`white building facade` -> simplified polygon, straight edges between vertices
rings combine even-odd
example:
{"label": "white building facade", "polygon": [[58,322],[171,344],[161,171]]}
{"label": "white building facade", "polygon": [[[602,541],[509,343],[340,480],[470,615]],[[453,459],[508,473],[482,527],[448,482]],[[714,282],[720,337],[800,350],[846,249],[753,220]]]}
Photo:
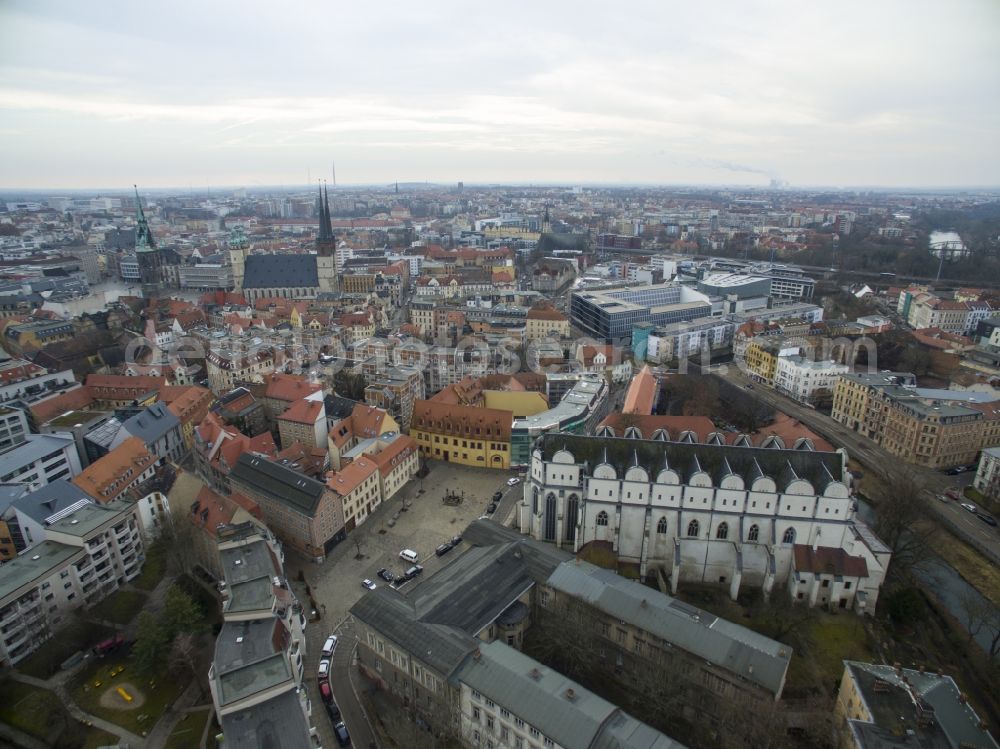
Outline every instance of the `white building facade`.
{"label": "white building facade", "polygon": [[[768,596],[775,585],[804,585],[801,591],[792,587],[793,598],[831,607],[873,612],[890,557],[888,548],[856,517],[844,452],[821,453],[805,449],[792,450],[684,443],[547,434],[536,443],[519,510],[520,532],[576,552],[585,544],[598,543],[614,551],[620,563],[635,564],[641,577],[662,572],[675,592],[681,582],[725,585],[734,599],[743,584],[762,588]],[[823,573],[829,568],[839,580],[822,584]],[[824,589],[814,597],[812,582]],[[815,560],[822,561],[822,570],[814,569]]]}
{"label": "white building facade", "polygon": [[818,391],[825,391],[832,397],[833,390],[840,375],[849,372],[849,366],[828,360],[822,361],[814,361],[796,355],[777,358],[774,388],[801,402],[810,403]]}

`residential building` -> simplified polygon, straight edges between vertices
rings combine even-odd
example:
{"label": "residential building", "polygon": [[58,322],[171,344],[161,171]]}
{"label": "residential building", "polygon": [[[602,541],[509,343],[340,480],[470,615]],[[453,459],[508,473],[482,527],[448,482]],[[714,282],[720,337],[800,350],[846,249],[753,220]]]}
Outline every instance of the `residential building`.
{"label": "residential building", "polygon": [[11,667],[42,646],[76,609],[94,605],[141,573],[143,546],[135,507],[119,501],[100,506],[87,499],[82,500],[42,519],[44,539],[34,544],[27,552],[4,564],[0,582],[0,665]]}
{"label": "residential building", "polygon": [[284,543],[310,558],[321,561],[335,545],[346,537],[343,506],[339,495],[323,483],[300,473],[292,468],[251,453],[242,453],[228,474],[232,487],[257,503],[262,512],[265,523]]}
{"label": "residential building", "polygon": [[343,509],[345,530],[349,533],[365,521],[370,514],[382,503],[378,466],[375,462],[362,455],[345,464],[341,469],[328,475],[326,482],[327,487],[337,494]]}
{"label": "residential building", "polygon": [[323,387],[319,383],[311,382],[305,377],[280,373],[275,373],[268,379],[263,399],[262,399],[267,417],[273,422],[294,403],[302,399],[319,394],[322,398]]}
{"label": "residential building", "polygon": [[881,373],[865,375],[855,373],[841,376],[834,391],[833,418],[876,442],[891,453],[910,461],[934,469],[939,469],[974,463],[980,451],[1000,444],[1000,404],[990,392],[947,390],[920,388],[905,384],[912,376],[905,373]]}
{"label": "residential building", "polygon": [[737,325],[735,321],[727,318],[705,317],[656,327],[650,330],[647,339],[645,360],[657,364],[668,364],[696,356],[707,350],[710,356],[713,351],[724,349],[731,345]]}
{"label": "residential building", "polygon": [[327,437],[327,441],[331,465],[334,470],[339,470],[344,462],[343,456],[362,442],[384,435],[398,434],[401,426],[383,409],[360,403],[354,403],[346,415],[333,421]]}
{"label": "residential building", "polygon": [[813,403],[821,397],[831,401],[834,388],[841,375],[850,371],[847,365],[828,360],[822,361],[814,361],[799,355],[778,357],[776,365],[774,380],[775,389],[803,403]]}
{"label": "residential building", "polygon": [[425,384],[423,376],[419,369],[412,367],[391,367],[381,374],[368,378],[368,384],[365,390],[365,403],[384,410],[390,414],[402,430],[408,431],[412,417],[414,403],[425,397]]}
{"label": "residential building", "polygon": [[163,461],[178,462],[188,450],[183,437],[182,425],[180,420],[164,402],[157,402],[122,422],[121,427],[111,444],[112,449],[132,438],[140,438],[154,456]]}
{"label": "residential building", "polygon": [[526,318],[525,338],[528,342],[551,337],[556,338],[568,338],[570,334],[570,328],[569,319],[559,311],[550,306],[536,306],[528,310]]}
{"label": "residential building", "polygon": [[225,581],[220,586],[222,593],[223,625],[217,637],[209,681],[215,711],[226,746],[268,746],[277,749],[319,748],[321,744],[312,719],[312,706],[303,683],[306,640],[304,633],[306,622],[299,603],[284,576],[282,547],[266,528],[249,522],[237,525],[228,525],[218,530],[218,551]]}
{"label": "residential building", "polygon": [[[237,491],[227,496],[217,493],[208,486],[202,485],[187,517],[196,530],[192,535],[190,552],[194,563],[217,580],[224,580],[224,572],[219,551],[219,532],[228,526],[252,523],[265,527],[261,519],[263,514],[257,504]],[[184,480],[181,476],[178,481]]]}
{"label": "residential building", "polygon": [[198,386],[172,386],[169,390],[165,387],[160,393],[161,402],[167,405],[168,409],[180,422],[184,454],[194,447],[194,431],[204,418],[215,399],[214,394],[208,389]]}
{"label": "residential building", "polygon": [[36,320],[20,323],[15,323],[7,326],[4,332],[5,336],[5,347],[15,354],[32,353],[50,344],[69,340],[74,337],[75,331],[72,322],[61,320]]}
{"label": "residential building", "polygon": [[276,357],[274,351],[266,347],[246,352],[241,351],[242,346],[234,348],[222,348],[210,351],[205,357],[207,374],[210,389],[216,392],[224,392],[247,383],[262,382],[264,377],[274,371],[276,364]]}
{"label": "residential building", "polygon": [[218,414],[222,421],[227,425],[233,426],[243,434],[254,436],[267,430],[267,417],[263,402],[256,399],[247,388],[240,387],[220,396],[212,407],[212,411]]}
{"label": "residential building", "polygon": [[660,570],[675,592],[682,582],[719,584],[735,599],[743,585],[759,586],[768,596],[776,586],[786,586],[794,600],[810,601],[814,570],[798,568],[797,546],[829,550],[837,576],[845,574],[840,567],[865,570],[861,581],[824,582],[816,605],[873,612],[891,552],[856,515],[844,452],[815,452],[806,444],[795,450],[652,440],[549,434],[536,441],[519,511],[520,530],[534,538],[574,549],[596,542],[610,546],[621,564],[631,564],[641,578]]}
{"label": "residential building", "polygon": [[327,420],[324,405],[322,398],[314,399],[304,398],[295,402],[278,417],[277,421],[282,448],[287,448],[295,442],[299,442],[308,447],[327,447]]}
{"label": "residential building", "polygon": [[836,701],[835,717],[847,727],[840,744],[843,749],[879,749],[886,747],[941,749],[998,749],[1000,745],[990,734],[984,721],[979,717],[953,679],[943,672],[853,661],[843,661],[845,666]]}
{"label": "residential building", "polygon": [[973,486],[984,495],[993,498],[1000,498],[1000,447],[990,447],[982,450],[976,473],[973,482]]}
{"label": "residential building", "polygon": [[155,455],[151,454],[140,437],[129,437],[105,456],[94,462],[73,479],[74,484],[99,502],[106,503],[125,498],[136,493],[142,493],[140,487],[154,477],[158,460]]}
{"label": "residential building", "polygon": [[137,376],[89,374],[85,381],[85,387],[92,399],[93,408],[113,409],[126,407],[151,405],[155,400],[160,389],[167,385],[166,378],[162,376]]}
{"label": "residential building", "polygon": [[197,472],[216,492],[227,493],[231,490],[228,478],[240,455],[246,452],[273,458],[277,453],[277,448],[269,431],[265,431],[253,437],[249,437],[241,432],[234,426],[225,425],[217,414],[210,412],[195,431],[194,438],[194,461]]}
{"label": "residential building", "polygon": [[19,409],[0,406],[0,454],[13,447],[24,442],[30,432],[27,416],[23,410]]}
{"label": "residential building", "polygon": [[0,352],[0,403],[20,398],[34,402],[48,398],[62,392],[76,389],[79,387],[72,369],[51,372],[40,366],[23,359],[8,358]]}
{"label": "residential building", "polygon": [[74,439],[70,436],[51,434],[26,434],[23,441],[15,444],[0,454],[0,484],[19,483],[26,484],[35,489],[62,478],[71,479],[81,473],[81,466]]}

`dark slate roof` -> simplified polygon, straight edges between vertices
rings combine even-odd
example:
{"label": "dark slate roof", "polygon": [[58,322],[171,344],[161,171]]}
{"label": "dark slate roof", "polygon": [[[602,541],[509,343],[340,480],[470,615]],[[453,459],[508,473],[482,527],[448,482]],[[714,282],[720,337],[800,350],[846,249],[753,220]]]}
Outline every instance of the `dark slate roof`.
{"label": "dark slate roof", "polygon": [[163,402],[157,402],[124,422],[123,426],[130,435],[139,437],[148,445],[152,444],[174,429],[178,428],[180,424],[178,417],[171,412]]}
{"label": "dark slate roof", "polygon": [[278,254],[276,255],[252,255],[246,258],[243,285],[243,289],[301,287],[319,287],[316,256],[300,254]]}
{"label": "dark slate roof", "polygon": [[591,471],[602,463],[609,463],[622,477],[629,467],[635,465],[635,453],[639,463],[654,481],[666,462],[679,473],[683,482],[698,469],[716,477],[725,472],[726,461],[732,473],[743,477],[748,486],[761,472],[775,480],[780,491],[795,478],[808,480],[815,487],[825,487],[832,478],[843,480],[844,471],[841,453],[771,448],[762,448],[640,440],[625,438],[597,437],[553,433],[544,435],[537,440],[534,449],[541,450],[543,459],[550,461],[556,452],[566,448],[573,456],[577,464],[587,463]]}
{"label": "dark slate roof", "polygon": [[328,420],[339,420],[347,417],[351,415],[355,406],[361,403],[341,396],[330,394],[324,397],[324,404]]}
{"label": "dark slate roof", "polygon": [[301,708],[295,690],[290,690],[257,705],[224,715],[221,719],[221,725],[227,744],[245,749],[301,749],[312,745],[309,735],[310,728]]}
{"label": "dark slate roof", "polygon": [[325,489],[325,485],[292,469],[251,453],[242,453],[230,474],[231,478],[249,487],[287,505],[296,511],[313,517]]}
{"label": "dark slate roof", "polygon": [[14,505],[18,510],[39,523],[44,523],[46,519],[67,508],[83,500],[93,501],[86,492],[64,479],[60,479],[14,501]]}
{"label": "dark slate roof", "polygon": [[533,541],[490,521],[476,520],[466,530],[463,537],[469,548],[425,581],[412,587],[406,595],[388,587],[381,587],[365,595],[351,610],[352,615],[364,621],[442,673],[448,675],[475,646],[478,641],[473,636],[502,614],[533,584],[547,580],[560,564],[572,558],[570,554],[547,544]]}
{"label": "dark slate roof", "polygon": [[413,655],[443,675],[450,675],[468,655],[476,650],[479,640],[453,627],[421,622],[417,619],[413,604],[399,592],[387,586],[381,586],[364,595],[351,609],[352,615],[370,626],[400,646],[404,651]]}

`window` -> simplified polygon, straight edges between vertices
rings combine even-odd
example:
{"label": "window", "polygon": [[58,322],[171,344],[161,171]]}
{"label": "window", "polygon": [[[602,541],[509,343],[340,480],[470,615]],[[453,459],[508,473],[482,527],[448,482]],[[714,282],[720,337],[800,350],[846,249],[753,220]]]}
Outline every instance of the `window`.
{"label": "window", "polygon": [[845,582],[844,587],[845,590],[849,590],[851,588],[852,584],[850,581],[846,581],[848,582]]}
{"label": "window", "polygon": [[755,524],[749,528],[748,535],[748,542],[757,542],[759,537],[759,526]]}
{"label": "window", "polygon": [[699,533],[699,524],[697,520],[691,520],[688,526],[687,533],[687,537],[697,537]]}
{"label": "window", "polygon": [[531,729],[530,727],[530,733],[533,738],[538,738],[540,737],[540,733],[536,728],[532,727]]}
{"label": "window", "polygon": [[472,714],[472,719],[478,723],[481,719],[481,712],[479,707],[473,707]]}
{"label": "window", "polygon": [[487,716],[487,728],[490,732],[494,732],[495,724],[494,717],[490,716]]}
{"label": "window", "polygon": [[596,520],[596,526],[608,526],[608,515],[606,511],[602,511],[598,513]]}
{"label": "window", "polygon": [[785,532],[783,536],[783,543],[788,544],[794,544],[795,540],[795,529],[790,527]]}
{"label": "window", "polygon": [[661,517],[658,522],[656,532],[659,534],[666,534],[668,527],[667,517]]}
{"label": "window", "polygon": [[495,708],[496,707],[495,703],[491,700],[487,698],[486,703],[487,707],[491,708]]}
{"label": "window", "polygon": [[721,522],[717,528],[716,538],[720,540],[725,540],[728,536],[728,524],[725,522]]}
{"label": "window", "polygon": [[482,694],[475,690],[472,690],[472,695],[473,699],[480,700],[482,699]]}
{"label": "window", "polygon": [[511,715],[509,711],[505,709],[502,708],[500,711],[501,716],[506,719],[510,719]]}
{"label": "window", "polygon": [[509,729],[505,726],[501,728],[500,733],[500,737],[503,742],[509,741]]}

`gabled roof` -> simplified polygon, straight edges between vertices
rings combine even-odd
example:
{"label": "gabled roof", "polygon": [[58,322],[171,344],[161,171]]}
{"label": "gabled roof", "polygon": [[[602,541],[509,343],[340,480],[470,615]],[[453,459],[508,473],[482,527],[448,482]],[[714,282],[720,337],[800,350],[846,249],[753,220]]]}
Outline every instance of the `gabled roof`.
{"label": "gabled roof", "polygon": [[303,424],[313,424],[320,419],[324,409],[324,405],[323,401],[300,399],[287,408],[278,418],[280,420]]}
{"label": "gabled roof", "polygon": [[297,512],[314,517],[325,488],[323,483],[303,475],[290,468],[256,455],[242,453],[230,473],[231,479],[282,504],[286,505]]}
{"label": "gabled roof", "polygon": [[270,288],[288,288],[292,287],[315,288],[319,286],[316,255],[308,254],[271,254],[267,255],[251,255],[245,259],[243,289]]}

